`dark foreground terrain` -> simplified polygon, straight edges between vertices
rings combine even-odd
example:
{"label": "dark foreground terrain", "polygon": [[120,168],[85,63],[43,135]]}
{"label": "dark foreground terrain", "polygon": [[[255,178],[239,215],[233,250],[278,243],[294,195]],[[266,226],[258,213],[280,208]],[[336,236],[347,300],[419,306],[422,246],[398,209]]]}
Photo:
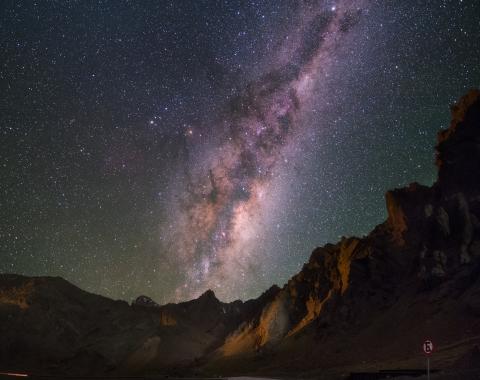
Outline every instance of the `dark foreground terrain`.
{"label": "dark foreground terrain", "polygon": [[[99,376],[91,376],[87,377],[77,376],[55,376],[49,375],[37,376],[33,375],[25,376],[21,374],[13,374],[11,375],[0,375],[0,380],[6,380],[19,379],[23,378],[37,380],[163,380],[167,379],[174,380],[253,380],[275,380],[275,378],[247,377],[213,378],[194,377],[192,378],[171,378],[164,376],[109,376],[105,377]],[[431,380],[478,380],[480,377],[480,370],[453,370],[444,370],[439,373],[431,374],[430,377]],[[422,376],[416,376],[384,377],[387,378],[394,378],[398,380],[410,380],[414,379],[421,380],[427,380],[427,375]],[[302,378],[296,378],[288,377],[287,380],[297,380]],[[351,379],[352,374],[346,378]],[[362,379],[366,380],[367,376]],[[374,379],[378,379],[376,376]]]}
{"label": "dark foreground terrain", "polygon": [[315,249],[303,269],[281,288],[273,286],[257,299],[244,302],[221,303],[211,291],[189,302],[159,306],[147,297],[140,297],[132,305],[85,292],[60,278],[28,277],[11,274],[0,274],[0,370],[41,375],[90,375],[113,376],[118,375],[165,376],[214,376],[247,375],[291,378],[310,377],[330,379],[345,378],[352,372],[397,368],[423,368],[426,361],[420,349],[424,338],[435,341],[436,350],[431,358],[431,367],[445,370],[431,379],[479,379],[480,309],[480,91],[471,91],[453,107],[450,127],[438,134],[437,152],[438,180],[431,188],[415,183],[386,193],[388,219],[363,238],[344,238],[340,242]]}

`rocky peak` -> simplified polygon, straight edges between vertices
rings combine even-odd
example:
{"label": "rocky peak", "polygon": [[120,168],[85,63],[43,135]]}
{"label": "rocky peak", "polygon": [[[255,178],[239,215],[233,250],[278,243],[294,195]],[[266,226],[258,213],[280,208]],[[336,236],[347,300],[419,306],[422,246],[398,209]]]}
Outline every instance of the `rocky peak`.
{"label": "rocky peak", "polygon": [[271,299],[277,295],[280,291],[281,289],[278,285],[274,284],[268,289],[264,292],[263,292],[259,298],[260,299]]}
{"label": "rocky peak", "polygon": [[203,293],[197,300],[201,302],[201,303],[212,304],[219,304],[221,303],[216,296],[213,290],[209,289]]}
{"label": "rocky peak", "polygon": [[436,163],[439,169],[437,186],[441,188],[442,192],[446,194],[451,194],[460,191],[466,192],[468,194],[478,194],[480,187],[480,182],[477,177],[480,172],[480,90],[471,90],[454,105],[451,108],[452,119],[449,128],[438,133],[438,143],[436,147]]}
{"label": "rocky peak", "polygon": [[132,306],[151,307],[159,307],[160,305],[158,304],[149,297],[144,295],[142,295],[138,297],[132,302]]}
{"label": "rocky peak", "polygon": [[207,299],[218,300],[213,290],[209,289],[203,293],[199,298],[203,299]]}

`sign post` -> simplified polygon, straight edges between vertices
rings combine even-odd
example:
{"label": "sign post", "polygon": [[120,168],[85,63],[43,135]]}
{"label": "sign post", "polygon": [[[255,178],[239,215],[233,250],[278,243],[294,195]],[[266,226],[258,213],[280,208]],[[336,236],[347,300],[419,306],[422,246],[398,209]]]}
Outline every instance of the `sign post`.
{"label": "sign post", "polygon": [[423,350],[424,352],[427,356],[427,380],[430,380],[430,361],[429,363],[430,356],[433,352],[434,348],[433,342],[430,340],[425,340],[423,344]]}

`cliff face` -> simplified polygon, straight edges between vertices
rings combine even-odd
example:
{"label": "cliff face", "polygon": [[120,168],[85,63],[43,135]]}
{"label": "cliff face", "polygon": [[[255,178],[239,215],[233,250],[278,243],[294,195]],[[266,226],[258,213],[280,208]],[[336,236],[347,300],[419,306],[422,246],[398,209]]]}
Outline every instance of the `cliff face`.
{"label": "cliff face", "polygon": [[437,181],[431,189],[414,183],[407,188],[395,190],[387,193],[388,223],[390,230],[396,241],[417,249],[420,253],[420,273],[425,279],[442,277],[457,271],[462,264],[470,264],[478,257],[480,202],[480,91],[472,90],[452,107],[452,120],[449,128],[438,133],[438,138],[436,163],[439,169]]}
{"label": "cliff face", "polygon": [[[313,371],[317,368],[373,368],[388,360],[397,359],[398,365],[415,366],[423,359],[418,351],[424,337],[429,336],[445,349],[442,366],[448,366],[458,354],[449,349],[455,342],[476,340],[480,335],[480,285],[477,277],[480,272],[479,176],[480,144],[480,91],[471,91],[452,110],[452,122],[448,130],[440,132],[437,148],[438,180],[431,188],[414,183],[404,188],[386,192],[388,219],[365,238],[347,238],[334,245],[330,244],[315,250],[299,274],[293,277],[263,310],[260,318],[244,324],[230,334],[207,367],[225,371],[247,367],[260,373],[280,373],[284,370],[295,371]],[[459,344],[457,350],[468,349],[468,345]]]}
{"label": "cliff face", "polygon": [[347,238],[314,250],[308,262],[283,288],[273,287],[256,300],[224,304],[210,291],[190,302],[159,306],[147,297],[139,297],[131,306],[86,293],[60,279],[28,278],[11,275],[0,275],[0,365],[4,368],[57,372],[66,371],[98,373],[103,372],[130,372],[226,374],[316,374],[317,369],[336,375],[347,369],[370,369],[385,366],[420,366],[423,360],[419,352],[423,339],[430,337],[442,353],[432,358],[434,366],[447,367],[459,362],[459,358],[480,340],[480,91],[471,91],[452,108],[452,123],[448,129],[439,133],[437,150],[438,180],[431,188],[415,183],[386,193],[388,219],[363,238]]}
{"label": "cliff face", "polygon": [[441,188],[443,193],[447,195],[459,192],[466,193],[468,198],[478,196],[480,189],[480,182],[477,177],[480,169],[480,136],[478,132],[478,126],[480,123],[480,90],[472,90],[451,108],[452,119],[449,128],[438,133],[438,143],[436,147],[437,156],[436,163],[439,169],[437,185]]}

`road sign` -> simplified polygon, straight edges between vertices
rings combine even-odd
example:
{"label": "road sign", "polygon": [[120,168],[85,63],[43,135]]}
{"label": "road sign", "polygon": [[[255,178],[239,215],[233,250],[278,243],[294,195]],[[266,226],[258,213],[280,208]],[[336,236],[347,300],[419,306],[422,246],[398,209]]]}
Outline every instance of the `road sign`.
{"label": "road sign", "polygon": [[423,344],[423,350],[425,354],[429,355],[433,353],[434,347],[433,342],[430,340],[425,340]]}
{"label": "road sign", "polygon": [[433,352],[434,350],[434,346],[432,341],[430,340],[425,340],[423,344],[423,350],[424,352],[427,356],[427,379],[430,380],[430,356]]}

